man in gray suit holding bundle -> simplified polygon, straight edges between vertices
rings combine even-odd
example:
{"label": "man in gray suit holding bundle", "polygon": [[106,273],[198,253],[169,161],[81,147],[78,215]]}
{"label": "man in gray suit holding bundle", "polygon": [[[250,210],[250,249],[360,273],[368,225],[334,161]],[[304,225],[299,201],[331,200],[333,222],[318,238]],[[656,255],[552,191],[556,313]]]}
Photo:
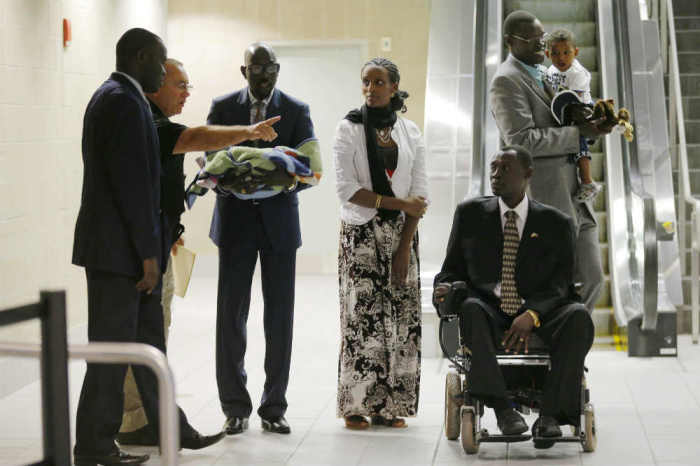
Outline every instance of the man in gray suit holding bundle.
{"label": "man in gray suit holding bundle", "polygon": [[597,121],[591,121],[575,126],[561,127],[552,116],[550,106],[554,93],[545,76],[546,70],[541,64],[544,60],[545,34],[541,23],[535,16],[525,11],[514,11],[506,17],[503,27],[505,39],[510,51],[509,56],[499,67],[489,89],[490,108],[500,131],[501,140],[504,145],[519,145],[528,149],[533,155],[535,169],[530,188],[532,197],[541,202],[552,206],[571,216],[575,224],[577,232],[574,281],[582,283],[581,294],[587,308],[591,313],[602,289],[603,277],[598,239],[598,230],[591,203],[576,203],[572,197],[578,188],[577,167],[571,154],[579,153],[580,137],[595,138],[607,133],[596,126]]}

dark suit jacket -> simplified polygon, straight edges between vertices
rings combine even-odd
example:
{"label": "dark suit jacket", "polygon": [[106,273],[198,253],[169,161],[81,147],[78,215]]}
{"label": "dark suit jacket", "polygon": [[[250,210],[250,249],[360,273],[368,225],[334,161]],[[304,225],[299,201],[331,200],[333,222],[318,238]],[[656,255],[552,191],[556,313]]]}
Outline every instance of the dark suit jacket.
{"label": "dark suit jacket", "polygon": [[158,139],[148,104],[133,84],[124,76],[114,73],[95,92],[86,109],[83,126],[82,151],[84,170],[81,205],[76,223],[72,262],[76,265],[141,278],[143,259],[155,257],[163,264],[163,245],[160,218],[160,168]]}
{"label": "dark suit jacket", "polygon": [[[578,301],[572,290],[573,280],[575,229],[570,217],[549,206],[530,199],[528,213],[516,260],[516,283],[519,294],[525,301],[518,312],[528,309],[536,310],[545,320],[547,312],[560,306]],[[490,196],[464,201],[456,209],[446,255],[441,272],[435,277],[435,284],[443,282],[466,281],[468,289],[468,297],[476,297],[498,309],[501,301],[494,293],[494,288],[501,279],[503,236],[498,197]]]}
{"label": "dark suit jacket", "polygon": [[[243,200],[233,197],[217,196],[210,231],[210,237],[218,247],[231,246],[241,242],[256,242],[256,227],[252,222],[257,220],[259,214],[263,223],[265,231],[274,249],[279,250],[295,249],[301,246],[301,237],[299,221],[297,190],[289,193],[281,193],[275,196],[257,201]],[[305,140],[314,137],[314,133],[308,105],[280,91],[275,89],[266,110],[265,119],[280,115],[282,118],[274,127],[279,136],[271,142],[257,141],[257,147],[272,147],[281,145],[291,147],[296,147]],[[207,120],[207,124],[234,125],[250,125],[250,102],[247,87],[233,93],[214,99]],[[240,145],[256,145],[251,141],[246,141]]]}

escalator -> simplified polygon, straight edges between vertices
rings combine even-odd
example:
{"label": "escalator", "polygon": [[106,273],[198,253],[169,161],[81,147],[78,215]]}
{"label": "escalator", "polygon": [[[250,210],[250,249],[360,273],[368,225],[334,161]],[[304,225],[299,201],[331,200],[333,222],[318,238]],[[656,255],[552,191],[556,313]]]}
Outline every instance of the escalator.
{"label": "escalator", "polygon": [[[596,341],[601,344],[619,343],[621,335],[630,334],[630,355],[675,354],[675,305],[682,302],[677,242],[673,231],[675,216],[668,137],[665,131],[665,118],[651,118],[663,110],[663,74],[658,69],[658,31],[654,35],[653,26],[640,20],[638,0],[512,0],[492,1],[480,0],[460,2],[443,0],[433,2],[433,14],[453,22],[461,20],[465,30],[471,26],[473,34],[467,41],[465,31],[461,30],[462,48],[458,52],[463,61],[470,49],[471,67],[464,67],[452,75],[433,65],[433,51],[439,47],[441,33],[432,26],[445,27],[431,21],[425,131],[428,154],[428,171],[431,186],[439,183],[444,193],[446,180],[451,182],[451,198],[442,200],[433,195],[441,210],[433,214],[435,219],[446,219],[461,199],[490,193],[487,177],[488,158],[498,149],[498,130],[488,108],[486,92],[498,65],[505,58],[501,27],[504,17],[513,10],[528,10],[539,18],[547,32],[563,27],[574,32],[580,50],[578,59],[592,74],[591,92],[593,96],[611,98],[632,111],[638,138],[629,145],[618,134],[601,138],[592,148],[594,178],[605,187],[594,203],[605,276],[605,285],[593,315],[596,326]],[[449,128],[436,123],[433,104],[437,100],[444,103],[455,102],[452,108],[443,104],[442,113],[452,109],[471,128],[454,138],[445,137]],[[427,234],[435,250],[442,239],[438,226]],[[456,96],[449,96],[451,79],[455,81]],[[436,58],[438,62],[445,57],[444,52]],[[453,34],[444,40],[456,40]],[[451,166],[453,170],[451,178],[447,169]],[[449,222],[441,227],[449,231]],[[451,10],[447,17],[441,10]],[[470,137],[467,145],[464,136]]]}

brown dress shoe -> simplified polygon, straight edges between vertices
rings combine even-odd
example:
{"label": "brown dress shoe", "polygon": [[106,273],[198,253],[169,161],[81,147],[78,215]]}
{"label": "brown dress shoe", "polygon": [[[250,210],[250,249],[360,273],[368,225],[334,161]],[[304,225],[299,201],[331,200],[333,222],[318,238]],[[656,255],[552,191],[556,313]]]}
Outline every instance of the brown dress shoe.
{"label": "brown dress shoe", "polygon": [[350,416],[345,416],[344,421],[345,419],[345,424],[346,428],[353,430],[364,430],[368,428],[369,424],[367,420],[362,416],[358,415],[352,415]]}

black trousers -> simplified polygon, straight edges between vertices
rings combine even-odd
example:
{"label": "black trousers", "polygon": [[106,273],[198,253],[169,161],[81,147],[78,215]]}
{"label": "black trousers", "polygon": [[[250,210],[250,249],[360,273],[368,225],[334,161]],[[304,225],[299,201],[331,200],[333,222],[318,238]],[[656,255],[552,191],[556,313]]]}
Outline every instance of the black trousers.
{"label": "black trousers", "polygon": [[[112,273],[86,269],[88,298],[88,336],[90,342],[132,342],[149,344],[165,352],[163,316],[160,301],[160,286],[150,295],[138,292],[135,287],[137,279]],[[107,454],[117,450],[114,441],[122,422],[124,393],[123,388],[127,364],[88,364],[79,400],[77,413],[75,454]],[[153,372],[143,366],[133,365],[133,371],[150,426],[158,431],[158,407],[157,380]],[[191,436],[194,432],[181,409],[179,409],[181,439]]]}
{"label": "black trousers", "polygon": [[[570,304],[548,312],[540,327],[532,330],[550,347],[551,369],[546,380],[541,415],[552,416],[562,424],[577,424],[581,406],[580,389],[585,358],[593,343],[594,329],[592,320],[583,304]],[[502,400],[507,397],[505,380],[496,359],[504,333],[511,325],[513,319],[479,299],[469,298],[462,303],[460,310],[460,329],[463,344],[469,347],[472,353],[469,377],[469,391],[472,396],[486,400]]]}
{"label": "black trousers", "polygon": [[218,388],[222,409],[226,416],[248,417],[252,411],[252,402],[246,387],[247,377],[244,363],[247,341],[247,322],[249,311],[252,279],[259,254],[261,265],[262,288],[264,303],[264,327],[266,344],[264,365],[266,376],[260,407],[257,412],[262,418],[271,418],[284,415],[287,408],[286,391],[288,386],[292,347],[295,277],[296,250],[276,251],[272,249],[261,232],[260,242],[256,244],[241,244],[219,248],[219,271],[217,313],[216,368]]}

